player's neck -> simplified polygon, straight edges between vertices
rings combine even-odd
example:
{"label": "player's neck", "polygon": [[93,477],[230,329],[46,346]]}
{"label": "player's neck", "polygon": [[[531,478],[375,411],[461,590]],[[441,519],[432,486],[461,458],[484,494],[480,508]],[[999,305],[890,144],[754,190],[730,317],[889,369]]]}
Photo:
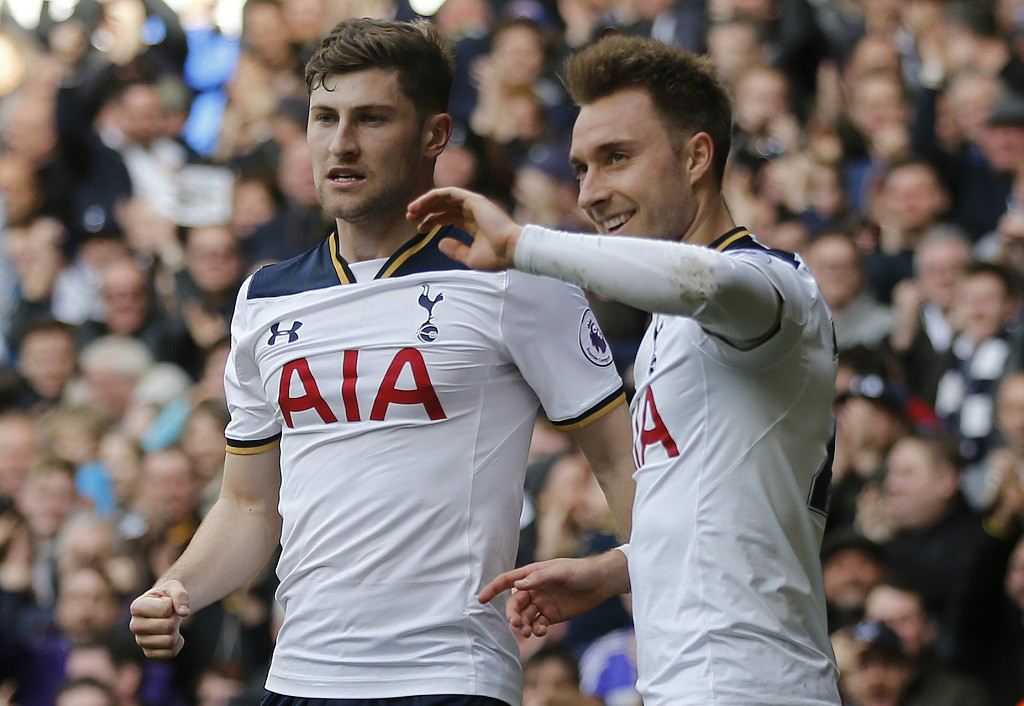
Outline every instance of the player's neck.
{"label": "player's neck", "polygon": [[716,192],[714,197],[706,199],[698,203],[698,209],[689,229],[682,235],[682,241],[699,245],[709,245],[723,235],[736,227],[735,223],[726,205],[723,197]]}
{"label": "player's neck", "polygon": [[352,224],[337,218],[336,224],[341,254],[349,263],[389,257],[403,244],[417,234],[416,226],[408,221],[403,212],[392,217],[378,218],[370,222]]}

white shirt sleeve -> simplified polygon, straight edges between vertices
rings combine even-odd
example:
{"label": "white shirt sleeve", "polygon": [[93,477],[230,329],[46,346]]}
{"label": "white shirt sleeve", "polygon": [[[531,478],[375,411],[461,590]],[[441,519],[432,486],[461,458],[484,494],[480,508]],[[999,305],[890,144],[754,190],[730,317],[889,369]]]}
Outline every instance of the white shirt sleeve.
{"label": "white shirt sleeve", "polygon": [[535,276],[512,270],[508,272],[507,292],[499,324],[504,346],[523,377],[539,398],[547,416],[558,428],[569,429],[583,426],[623,401],[622,382],[615,368],[611,350],[582,292],[575,286],[549,278]]}
{"label": "white shirt sleeve", "polygon": [[225,395],[231,418],[225,431],[228,452],[240,454],[258,453],[276,444],[281,434],[281,426],[273,405],[268,400],[254,356],[258,333],[252,331],[248,321],[248,303],[246,295],[249,288],[251,277],[240,286],[231,325],[231,346],[225,368]]}
{"label": "white shirt sleeve", "polygon": [[524,228],[514,254],[516,268],[527,272],[555,277],[650,312],[684,315],[692,318],[708,331],[739,345],[760,340],[775,330],[780,309],[779,295],[772,283],[752,264],[702,246],[685,243],[643,238],[572,233],[530,225]]}

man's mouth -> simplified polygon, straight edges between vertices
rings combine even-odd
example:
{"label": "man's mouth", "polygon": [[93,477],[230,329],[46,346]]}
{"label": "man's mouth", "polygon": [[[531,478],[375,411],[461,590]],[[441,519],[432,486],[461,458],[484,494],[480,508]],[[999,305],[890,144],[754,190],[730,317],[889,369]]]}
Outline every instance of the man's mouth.
{"label": "man's mouth", "polygon": [[615,233],[635,215],[636,211],[630,211],[607,218],[599,219],[600,226],[604,232],[611,233]]}
{"label": "man's mouth", "polygon": [[345,167],[336,167],[329,170],[327,174],[327,180],[334,183],[341,184],[348,184],[357,183],[366,179],[365,174],[353,168]]}

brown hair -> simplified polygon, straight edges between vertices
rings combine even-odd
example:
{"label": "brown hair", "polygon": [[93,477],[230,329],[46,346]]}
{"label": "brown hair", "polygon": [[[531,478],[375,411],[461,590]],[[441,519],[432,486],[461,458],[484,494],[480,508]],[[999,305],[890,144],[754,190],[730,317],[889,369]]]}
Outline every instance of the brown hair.
{"label": "brown hair", "polygon": [[305,80],[310,94],[329,74],[341,74],[376,68],[397,71],[399,85],[404,94],[412,101],[421,115],[446,112],[454,78],[454,61],[449,43],[436,27],[427,21],[402,22],[364,18],[347,20],[340,23],[323,39],[319,48],[305,66]]}
{"label": "brown hair", "polygon": [[1020,277],[1012,267],[999,263],[977,260],[968,262],[964,267],[961,274],[963,279],[981,276],[988,276],[996,278],[1001,284],[1007,298],[1012,299],[1020,296],[1022,288]]}
{"label": "brown hair", "polygon": [[636,37],[615,36],[605,38],[571,56],[566,63],[566,84],[574,101],[582,106],[625,89],[638,88],[648,91],[669,134],[707,132],[713,144],[713,170],[717,182],[721,184],[731,143],[732,107],[728,92],[718,77],[714,64],[710,59],[654,40]]}

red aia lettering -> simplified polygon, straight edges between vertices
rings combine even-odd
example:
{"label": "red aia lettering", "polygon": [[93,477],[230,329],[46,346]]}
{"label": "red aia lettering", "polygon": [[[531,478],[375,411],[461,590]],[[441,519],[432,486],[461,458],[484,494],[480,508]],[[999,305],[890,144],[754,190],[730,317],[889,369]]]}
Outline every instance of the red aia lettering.
{"label": "red aia lettering", "polygon": [[[680,454],[674,440],[660,417],[655,403],[652,389],[648,387],[645,393],[643,414],[639,434],[639,438],[641,450],[641,464],[648,446],[659,443],[663,445],[669,457],[675,457]],[[651,423],[651,427],[647,428],[648,419]]]}
{"label": "red aia lettering", "polygon": [[[338,421],[330,407],[321,395],[314,377],[305,358],[301,358],[285,364],[282,372],[279,395],[279,404],[287,425],[293,429],[292,413],[311,409],[315,409],[325,423],[332,423]],[[290,393],[292,375],[297,372],[305,393],[298,397],[292,397]]]}
{"label": "red aia lettering", "polygon": [[[422,354],[416,348],[405,348],[398,352],[388,369],[381,383],[371,413],[370,420],[383,421],[390,404],[422,405],[431,420],[445,419],[446,416],[432,384]],[[395,388],[399,377],[406,365],[410,366],[416,387],[410,390]]]}
{"label": "red aia lettering", "polygon": [[345,408],[347,421],[352,422],[362,421],[355,392],[357,377],[357,368],[358,350],[344,350],[342,395]]}
{"label": "red aia lettering", "polygon": [[[445,419],[446,415],[431,382],[424,359],[419,351],[414,348],[400,350],[392,361],[379,387],[369,419],[376,421],[383,421],[391,404],[422,405],[431,420]],[[278,402],[288,427],[294,428],[292,415],[297,412],[314,409],[325,424],[339,421],[330,406],[321,394],[306,359],[301,358],[285,364],[282,371]],[[358,350],[347,350],[343,352],[341,393],[347,422],[362,422],[358,400],[356,395]],[[406,365],[410,368],[415,385],[414,389],[397,389],[397,383]],[[296,373],[303,388],[303,394],[296,397],[291,395],[292,380]]]}

